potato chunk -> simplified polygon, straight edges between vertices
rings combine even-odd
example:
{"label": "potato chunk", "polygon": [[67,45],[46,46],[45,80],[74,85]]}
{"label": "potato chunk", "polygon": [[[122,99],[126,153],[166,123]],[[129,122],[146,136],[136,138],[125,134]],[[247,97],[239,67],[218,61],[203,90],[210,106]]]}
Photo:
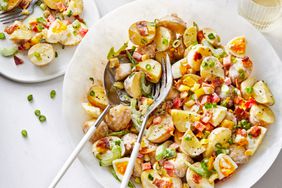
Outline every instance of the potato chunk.
{"label": "potato chunk", "polygon": [[109,113],[107,114],[105,118],[105,122],[107,123],[109,128],[114,131],[119,131],[127,128],[128,127],[131,120],[131,110],[129,106],[127,106],[120,104],[110,109]]}

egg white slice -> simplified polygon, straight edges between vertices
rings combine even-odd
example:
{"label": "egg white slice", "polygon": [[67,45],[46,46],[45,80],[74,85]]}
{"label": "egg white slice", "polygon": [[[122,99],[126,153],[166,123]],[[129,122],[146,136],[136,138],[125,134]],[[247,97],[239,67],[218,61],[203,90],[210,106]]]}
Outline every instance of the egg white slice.
{"label": "egg white slice", "polygon": [[125,173],[127,165],[128,165],[129,161],[130,158],[126,157],[118,159],[117,159],[112,162],[113,167],[116,174],[120,181],[121,180],[122,180],[123,177]]}
{"label": "egg white slice", "polygon": [[259,136],[257,137],[250,136],[249,134],[251,131],[253,127],[247,131],[248,135],[247,137],[248,143],[247,152],[246,150],[247,154],[246,152],[247,155],[252,155],[254,154],[261,143],[267,131],[268,130],[264,127],[260,126],[257,127],[259,127],[261,131]]}

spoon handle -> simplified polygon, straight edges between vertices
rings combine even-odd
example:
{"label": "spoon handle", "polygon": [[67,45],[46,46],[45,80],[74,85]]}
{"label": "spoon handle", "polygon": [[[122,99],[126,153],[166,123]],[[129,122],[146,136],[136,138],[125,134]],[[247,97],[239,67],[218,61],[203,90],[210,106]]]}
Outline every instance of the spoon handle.
{"label": "spoon handle", "polygon": [[81,150],[88,141],[95,131],[96,129],[102,121],[104,117],[107,113],[111,106],[112,105],[108,105],[101,114],[98,118],[93,126],[91,126],[87,132],[80,141],[77,145],[76,147],[65,162],[62,167],[58,172],[57,174],[51,183],[48,188],[52,188],[56,187],[56,186],[60,180],[64,175],[68,169],[72,164]]}

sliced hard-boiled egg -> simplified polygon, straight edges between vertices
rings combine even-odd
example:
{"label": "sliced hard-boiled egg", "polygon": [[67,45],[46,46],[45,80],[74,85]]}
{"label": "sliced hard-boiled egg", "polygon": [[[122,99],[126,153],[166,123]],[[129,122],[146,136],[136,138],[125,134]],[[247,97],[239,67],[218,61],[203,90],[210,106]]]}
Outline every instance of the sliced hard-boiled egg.
{"label": "sliced hard-boiled egg", "polygon": [[122,179],[125,173],[126,169],[127,166],[129,162],[129,158],[128,157],[124,157],[124,158],[117,159],[112,161],[112,163],[114,170],[116,174],[119,179],[119,180],[123,180]]}
{"label": "sliced hard-boiled egg", "polygon": [[214,164],[213,162],[214,167],[218,174],[220,180],[221,179],[222,179],[229,176],[230,175],[238,168],[237,164],[233,161],[231,157],[225,154],[219,154],[215,159]]}
{"label": "sliced hard-boiled egg", "polygon": [[232,39],[232,40],[227,43],[226,48],[229,53],[237,57],[244,57],[246,52],[246,41],[245,36],[238,36],[240,37],[236,37]]}
{"label": "sliced hard-boiled egg", "polygon": [[96,158],[100,160],[100,165],[103,166],[108,166],[112,165],[112,161],[116,159],[120,158],[124,155],[125,151],[125,149],[123,141],[118,137],[113,136],[109,136],[100,139],[95,142],[92,147],[92,151],[96,157]]}
{"label": "sliced hard-boiled egg", "polygon": [[201,168],[201,166],[200,162],[198,162],[191,165],[193,167],[189,167],[186,174],[186,179],[189,186],[189,187],[194,188],[214,188],[214,182],[212,181],[208,181],[210,180],[204,177],[203,177],[192,170],[194,168]]}
{"label": "sliced hard-boiled egg", "polygon": [[85,24],[82,23],[76,20],[71,24],[67,26],[67,31],[63,38],[60,41],[61,44],[68,46],[72,46],[76,45],[81,41],[84,36],[85,35],[80,33],[80,31],[84,30],[86,31],[88,30]]}
{"label": "sliced hard-boiled egg", "polygon": [[251,60],[249,58],[245,58],[241,59],[242,58],[236,58],[234,63],[231,66],[229,70],[229,76],[231,79],[233,83],[239,82],[240,83],[245,80],[249,77],[251,73],[253,68],[253,64]]}
{"label": "sliced hard-boiled egg", "polygon": [[196,71],[200,71],[200,66],[204,58],[208,56],[211,56],[212,54],[211,50],[209,48],[202,45],[195,45],[197,46],[193,46],[191,50],[189,52],[187,56],[188,63],[191,67],[192,69]]}
{"label": "sliced hard-boiled egg", "polygon": [[249,156],[253,155],[256,151],[258,147],[261,143],[267,131],[268,130],[264,127],[260,126],[253,126],[247,131],[248,135],[247,137],[248,143],[247,151],[244,153]]}
{"label": "sliced hard-boiled egg", "polygon": [[38,43],[30,48],[28,52],[28,56],[30,60],[34,65],[39,66],[44,66],[48,64],[54,60],[55,56],[55,52],[53,46],[49,44],[45,43]]}
{"label": "sliced hard-boiled egg", "polygon": [[58,19],[57,19],[53,22],[52,22],[47,32],[46,41],[50,43],[57,43],[61,41],[64,41],[67,37],[68,32],[68,28],[67,24],[62,21]]}
{"label": "sliced hard-boiled egg", "polygon": [[183,65],[187,64],[187,58],[183,58],[172,65],[172,74],[174,79],[181,78],[185,73],[185,66]]}
{"label": "sliced hard-boiled egg", "polygon": [[211,132],[211,133],[208,138],[208,145],[204,154],[205,157],[210,157],[215,150],[217,144],[225,145],[231,137],[231,133],[232,133],[230,129],[223,127],[219,127],[215,129]]}
{"label": "sliced hard-boiled egg", "polygon": [[15,21],[13,25],[18,26],[16,27],[17,29],[10,35],[10,39],[14,41],[15,42],[20,42],[30,40],[32,38],[33,34],[31,30],[29,30],[29,28],[21,22],[19,21]]}
{"label": "sliced hard-boiled egg", "polygon": [[212,56],[207,56],[209,57],[204,58],[201,64],[200,71],[200,75],[206,80],[212,81],[213,80],[216,78],[224,79],[224,71],[223,66],[219,61],[218,59]]}
{"label": "sliced hard-boiled egg", "polygon": [[205,38],[208,42],[214,46],[218,46],[220,43],[220,38],[214,30],[210,28],[203,28],[203,33]]}

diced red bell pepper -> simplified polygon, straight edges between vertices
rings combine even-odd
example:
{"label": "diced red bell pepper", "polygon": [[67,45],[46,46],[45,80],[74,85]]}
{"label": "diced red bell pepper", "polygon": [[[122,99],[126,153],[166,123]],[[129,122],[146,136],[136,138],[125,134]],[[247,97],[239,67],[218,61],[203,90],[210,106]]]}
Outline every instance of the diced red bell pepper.
{"label": "diced red bell pepper", "polygon": [[174,165],[170,162],[169,161],[165,161],[163,165],[166,170],[173,170],[174,169]]}
{"label": "diced red bell pepper", "polygon": [[253,126],[251,129],[250,133],[249,134],[254,137],[258,137],[261,133],[261,131],[260,127],[256,126]]}
{"label": "diced red bell pepper", "polygon": [[256,101],[252,98],[251,98],[245,103],[245,107],[248,109],[252,107],[252,105],[256,104]]}

